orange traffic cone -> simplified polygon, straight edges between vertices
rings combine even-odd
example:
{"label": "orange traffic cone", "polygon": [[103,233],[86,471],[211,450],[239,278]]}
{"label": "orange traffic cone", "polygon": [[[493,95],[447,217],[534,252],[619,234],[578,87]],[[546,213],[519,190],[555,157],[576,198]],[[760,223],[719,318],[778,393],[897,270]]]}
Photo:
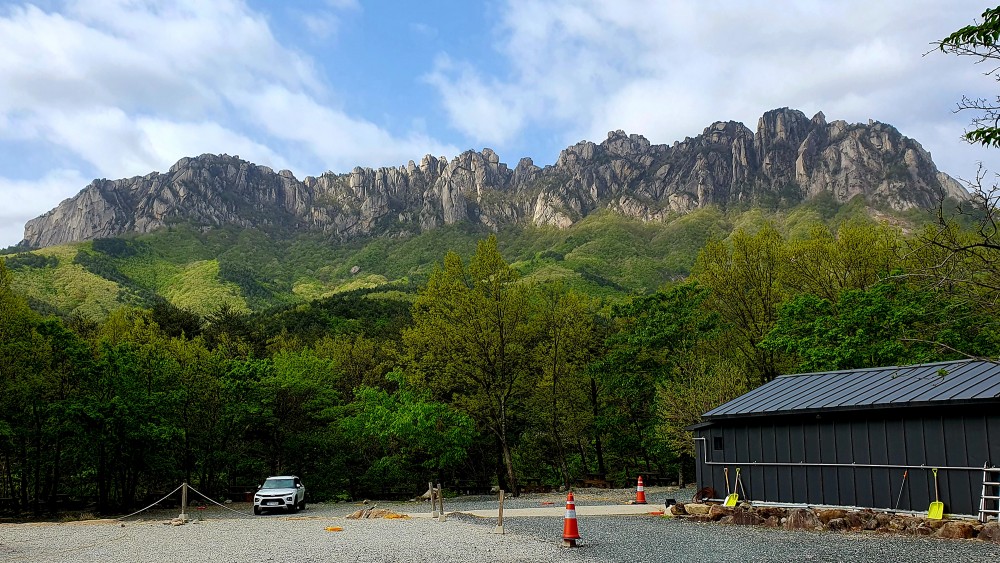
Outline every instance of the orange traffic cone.
{"label": "orange traffic cone", "polygon": [[566,512],[564,522],[563,540],[562,547],[576,547],[576,540],[581,539],[579,534],[577,522],[574,497],[572,491],[569,491],[566,503]]}
{"label": "orange traffic cone", "polygon": [[644,491],[643,479],[642,479],[641,474],[638,479],[635,504],[647,504]]}

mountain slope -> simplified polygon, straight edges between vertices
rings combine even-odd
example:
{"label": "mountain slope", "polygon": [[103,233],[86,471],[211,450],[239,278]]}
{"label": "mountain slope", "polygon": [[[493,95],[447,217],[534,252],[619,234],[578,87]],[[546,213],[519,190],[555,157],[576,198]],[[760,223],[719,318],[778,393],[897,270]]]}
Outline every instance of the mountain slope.
{"label": "mountain slope", "polygon": [[860,194],[872,205],[896,211],[933,207],[942,197],[966,198],[963,188],[936,169],[927,151],[889,125],[870,121],[868,125],[827,122],[821,112],[809,120],[801,111],[784,108],[764,113],[755,132],[736,122],[716,122],[697,136],[671,145],[651,145],[644,137],[614,131],[601,144],[585,141],[563,150],[555,164],[541,168],[525,157],[512,170],[491,150],[467,151],[451,160],[429,156],[396,168],[356,168],[348,174],[328,173],[299,181],[288,170],[279,172],[222,154],[180,159],[168,172],[118,180],[97,180],[49,212],[26,223],[23,246],[40,247],[132,233],[149,233],[179,222],[206,227],[233,226],[282,233],[314,233],[340,241],[372,236],[407,236],[466,221],[494,230],[513,225],[567,227],[604,208],[641,221],[659,221],[709,206],[727,207],[759,205],[782,209],[824,193],[843,203]]}

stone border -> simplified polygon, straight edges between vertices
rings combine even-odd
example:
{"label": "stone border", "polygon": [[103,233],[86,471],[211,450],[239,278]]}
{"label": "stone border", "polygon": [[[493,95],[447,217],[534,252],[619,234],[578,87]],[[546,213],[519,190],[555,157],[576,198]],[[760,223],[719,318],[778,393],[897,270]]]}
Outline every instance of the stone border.
{"label": "stone border", "polygon": [[869,509],[856,510],[836,509],[786,508],[766,506],[753,506],[746,502],[734,507],[727,507],[717,504],[687,503],[670,506],[670,515],[700,522],[716,522],[724,524],[751,525],[792,530],[852,532],[872,531],[878,533],[892,533],[921,536],[931,536],[947,539],[976,539],[1000,544],[1000,523],[993,521],[984,524],[973,520],[935,520],[917,516],[893,514]]}

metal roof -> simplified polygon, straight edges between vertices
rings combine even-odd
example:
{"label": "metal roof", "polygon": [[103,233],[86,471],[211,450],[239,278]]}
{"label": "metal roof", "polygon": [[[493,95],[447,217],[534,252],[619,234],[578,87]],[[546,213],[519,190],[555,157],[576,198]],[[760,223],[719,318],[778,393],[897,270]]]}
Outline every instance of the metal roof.
{"label": "metal roof", "polygon": [[960,360],[950,362],[788,375],[782,376],[704,414],[703,419],[799,413],[832,410],[849,410],[901,406],[924,406],[1000,399],[1000,363],[970,360]]}

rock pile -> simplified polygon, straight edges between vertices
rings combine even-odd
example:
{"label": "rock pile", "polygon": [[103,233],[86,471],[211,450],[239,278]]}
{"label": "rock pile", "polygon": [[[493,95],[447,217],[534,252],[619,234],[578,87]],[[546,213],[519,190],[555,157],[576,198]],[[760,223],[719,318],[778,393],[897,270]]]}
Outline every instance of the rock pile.
{"label": "rock pile", "polygon": [[693,521],[741,525],[752,525],[793,530],[856,532],[864,531],[938,537],[948,539],[976,539],[1000,543],[1000,523],[994,521],[985,524],[969,520],[934,520],[918,516],[885,513],[869,509],[856,510],[836,509],[787,508],[764,506],[753,506],[745,502],[735,507],[727,507],[717,504],[690,503],[673,505],[670,509],[671,515],[689,519]]}

